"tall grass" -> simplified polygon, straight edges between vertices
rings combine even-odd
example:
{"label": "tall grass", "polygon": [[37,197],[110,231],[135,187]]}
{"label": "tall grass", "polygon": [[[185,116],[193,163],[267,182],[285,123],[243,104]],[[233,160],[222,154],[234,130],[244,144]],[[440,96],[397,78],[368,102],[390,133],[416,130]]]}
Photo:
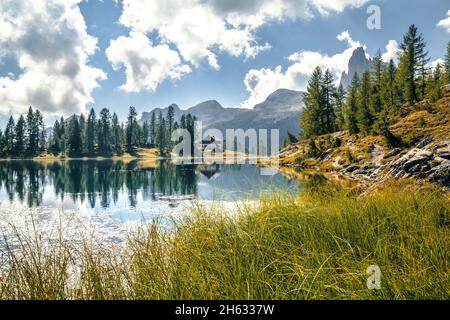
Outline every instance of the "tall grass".
{"label": "tall grass", "polygon": [[[0,298],[5,299],[448,299],[450,295],[449,269],[450,221],[450,204],[448,194],[432,187],[390,186],[361,197],[359,193],[322,188],[294,197],[276,194],[262,200],[259,208],[243,206],[233,217],[198,206],[177,226],[175,232],[166,232],[154,225],[133,235],[124,247],[111,246],[94,249],[88,244],[60,244],[52,246],[40,246],[39,241],[21,238],[21,250],[7,250],[5,264],[0,276]],[[366,285],[367,277],[366,270],[369,265],[378,265],[381,270],[381,290],[369,290]],[[74,286],[70,270],[75,264],[80,271]]]}

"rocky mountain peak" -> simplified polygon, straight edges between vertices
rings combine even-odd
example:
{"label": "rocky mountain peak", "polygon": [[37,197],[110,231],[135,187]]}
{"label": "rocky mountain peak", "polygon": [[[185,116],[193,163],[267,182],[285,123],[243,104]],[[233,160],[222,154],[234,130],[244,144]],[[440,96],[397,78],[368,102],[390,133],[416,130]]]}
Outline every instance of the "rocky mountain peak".
{"label": "rocky mountain peak", "polygon": [[372,60],[367,58],[365,51],[363,47],[359,47],[354,50],[352,55],[349,61],[348,67],[348,71],[343,73],[341,79],[341,83],[346,90],[350,85],[352,80],[355,73],[361,77],[364,72],[372,68],[373,64]]}

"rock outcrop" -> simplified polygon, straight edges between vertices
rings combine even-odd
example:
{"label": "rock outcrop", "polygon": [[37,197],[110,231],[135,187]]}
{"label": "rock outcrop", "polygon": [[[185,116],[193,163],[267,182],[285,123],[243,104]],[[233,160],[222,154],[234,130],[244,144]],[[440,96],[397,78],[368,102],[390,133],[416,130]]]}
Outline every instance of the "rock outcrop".
{"label": "rock outcrop", "polygon": [[[372,163],[366,163],[361,166],[355,165],[351,165],[344,169],[340,170],[341,174],[356,180],[370,180],[374,182],[380,182],[390,178],[414,178],[428,181],[450,187],[450,141],[432,146],[432,138],[427,137],[413,148],[387,164],[381,165],[375,165]],[[384,159],[390,159],[400,154],[399,148],[384,154]]]}

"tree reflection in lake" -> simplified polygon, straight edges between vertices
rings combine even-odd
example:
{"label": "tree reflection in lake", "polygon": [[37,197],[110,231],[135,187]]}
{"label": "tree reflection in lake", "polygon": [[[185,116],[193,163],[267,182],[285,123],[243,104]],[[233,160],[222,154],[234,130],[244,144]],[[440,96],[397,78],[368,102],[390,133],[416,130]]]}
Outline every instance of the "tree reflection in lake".
{"label": "tree reflection in lake", "polygon": [[43,196],[51,192],[55,200],[63,201],[68,199],[75,203],[87,203],[92,209],[97,207],[105,209],[116,203],[125,196],[130,207],[136,207],[139,199],[144,202],[175,201],[182,199],[189,200],[197,198],[202,199],[215,200],[219,197],[234,200],[241,199],[250,195],[254,198],[258,197],[260,193],[273,188],[283,188],[287,187],[297,190],[297,183],[289,181],[280,175],[272,177],[264,177],[259,174],[259,168],[252,165],[189,165],[177,166],[167,161],[163,161],[158,164],[146,165],[145,161],[136,160],[127,162],[108,160],[71,160],[69,161],[41,162],[37,161],[4,161],[0,163],[0,201],[7,199],[11,202],[18,200],[21,204],[31,207],[38,207],[43,205]]}
{"label": "tree reflection in lake", "polygon": [[195,166],[174,166],[166,162],[162,162],[156,167],[141,167],[139,161],[133,161],[126,163],[121,161],[103,160],[91,160],[81,161],[73,160],[69,161],[48,163],[35,161],[5,161],[0,164],[0,189],[4,190],[11,202],[16,198],[22,203],[26,203],[29,207],[40,206],[42,202],[42,197],[46,187],[51,186],[56,196],[62,200],[66,197],[70,197],[75,203],[79,200],[83,203],[87,200],[93,209],[98,203],[103,208],[108,208],[112,202],[117,203],[120,192],[126,192],[131,206],[136,206],[138,192],[142,191],[143,199],[155,200],[162,195],[170,196],[175,195],[197,195],[197,178]]}

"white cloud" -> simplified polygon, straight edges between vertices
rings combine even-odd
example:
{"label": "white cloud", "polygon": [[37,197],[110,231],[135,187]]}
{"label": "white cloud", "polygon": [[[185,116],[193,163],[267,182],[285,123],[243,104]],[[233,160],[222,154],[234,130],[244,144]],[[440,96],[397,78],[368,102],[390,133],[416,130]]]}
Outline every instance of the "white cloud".
{"label": "white cloud", "polygon": [[447,32],[450,33],[450,9],[447,13],[447,18],[444,19],[438,22],[437,26],[442,28],[446,29]]}
{"label": "white cloud", "polygon": [[[123,11],[119,20],[121,24],[127,27],[133,32],[144,34],[152,33],[164,44],[172,44],[178,51],[183,60],[195,67],[206,61],[210,67],[217,69],[221,68],[217,56],[219,52],[226,53],[234,57],[253,58],[261,52],[270,49],[270,45],[266,43],[259,43],[254,31],[259,27],[272,20],[297,19],[310,19],[314,17],[314,10],[325,16],[333,12],[341,12],[347,7],[358,7],[364,4],[369,0],[338,0],[333,2],[318,0],[228,0],[154,0],[150,1],[138,0],[123,0]],[[120,56],[114,64],[136,64],[128,60],[119,62]],[[145,58],[134,55],[134,59],[141,60]],[[134,81],[127,78],[127,84]],[[160,81],[153,82],[157,85]],[[146,89],[155,87],[151,86]]]}
{"label": "white cloud", "polygon": [[22,73],[14,78],[9,76],[0,78],[0,112],[17,114],[26,111],[29,105],[36,107],[47,113],[67,114],[85,111],[86,104],[93,102],[92,92],[98,85],[98,81],[106,78],[106,74],[101,70],[88,65],[89,56],[93,55],[96,49],[96,38],[87,34],[84,19],[78,7],[79,0],[65,1],[61,0],[33,1],[1,0],[0,5],[0,57],[7,56],[15,58]]}
{"label": "white cloud", "polygon": [[361,43],[352,39],[347,30],[337,36],[338,40],[347,42],[347,48],[342,52],[331,56],[312,51],[303,51],[292,54],[288,59],[294,63],[283,72],[281,66],[271,69],[250,70],[247,74],[244,81],[247,90],[250,94],[249,98],[242,104],[242,107],[250,108],[266,99],[266,97],[279,88],[283,88],[302,91],[306,90],[307,84],[310,76],[314,69],[319,65],[323,70],[329,69],[338,83],[343,71],[347,72],[348,64],[354,50],[359,47],[364,47]]}
{"label": "white cloud", "polygon": [[234,56],[243,56],[248,59],[256,56],[260,51],[268,49],[268,45],[258,45],[254,36],[249,28],[232,27],[209,6],[197,0],[155,0],[149,1],[123,0],[124,9],[119,21],[132,30],[144,33],[156,31],[164,43],[172,43],[176,46],[184,60],[195,66],[199,65],[203,60],[207,60],[211,68],[220,69],[214,50],[222,51]]}
{"label": "white cloud", "polygon": [[435,70],[436,67],[439,63],[441,66],[441,67],[445,66],[445,61],[443,59],[439,58],[429,63],[429,66],[433,69],[431,70]]}
{"label": "white cloud", "polygon": [[117,39],[112,41],[106,52],[107,57],[112,64],[115,71],[124,65],[126,72],[126,83],[120,88],[127,92],[138,92],[144,89],[154,91],[161,82],[168,78],[175,80],[180,79],[183,75],[191,72],[191,68],[187,65],[182,65],[178,52],[172,50],[165,44],[153,46],[149,39],[143,34],[138,32],[132,32],[129,37],[122,36]]}
{"label": "white cloud", "polygon": [[311,0],[311,2],[319,11],[322,15],[327,15],[331,13],[332,12],[341,12],[347,7],[360,7],[367,3],[369,1],[367,0],[332,0],[334,1],[326,0]]}
{"label": "white cloud", "polygon": [[401,50],[398,45],[397,41],[393,40],[389,40],[388,44],[386,46],[386,52],[382,54],[382,61],[388,64],[391,59],[395,62],[394,63],[398,64],[399,56],[399,55],[401,52]]}

